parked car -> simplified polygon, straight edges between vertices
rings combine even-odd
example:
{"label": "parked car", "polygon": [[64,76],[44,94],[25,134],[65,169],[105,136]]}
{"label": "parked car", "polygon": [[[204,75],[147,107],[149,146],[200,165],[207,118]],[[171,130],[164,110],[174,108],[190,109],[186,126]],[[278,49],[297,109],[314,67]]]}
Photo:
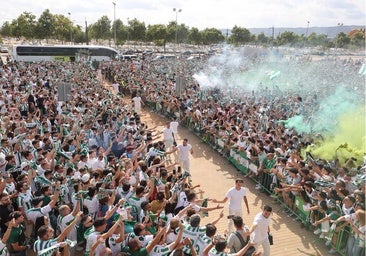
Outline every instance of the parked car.
{"label": "parked car", "polygon": [[0,48],[0,52],[3,53],[8,53],[9,52],[7,47],[3,46]]}

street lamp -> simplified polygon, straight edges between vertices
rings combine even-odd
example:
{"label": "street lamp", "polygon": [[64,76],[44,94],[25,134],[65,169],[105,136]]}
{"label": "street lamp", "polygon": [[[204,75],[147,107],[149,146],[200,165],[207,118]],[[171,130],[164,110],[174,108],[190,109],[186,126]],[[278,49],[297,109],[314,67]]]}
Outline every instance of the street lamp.
{"label": "street lamp", "polygon": [[68,12],[69,18],[71,24],[70,31],[70,45],[71,45],[73,40],[72,39],[72,28],[73,24],[71,18],[71,14],[72,13]]}
{"label": "street lamp", "polygon": [[178,13],[182,11],[182,9],[179,9],[173,8],[173,12],[175,12],[176,16],[176,21],[175,26],[176,24],[175,35],[175,43],[176,47],[178,43],[178,32],[177,34],[178,30],[178,25],[177,21]]}
{"label": "street lamp", "polygon": [[115,21],[116,17],[116,10],[115,12],[116,3],[114,2],[111,3],[114,5],[114,23],[113,21],[114,27],[114,44],[116,48],[116,25]]}

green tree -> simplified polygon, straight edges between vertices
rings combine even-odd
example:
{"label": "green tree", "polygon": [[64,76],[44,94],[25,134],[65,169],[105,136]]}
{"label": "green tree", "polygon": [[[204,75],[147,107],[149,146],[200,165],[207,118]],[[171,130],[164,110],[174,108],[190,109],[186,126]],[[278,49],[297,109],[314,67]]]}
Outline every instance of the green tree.
{"label": "green tree", "polygon": [[231,32],[232,33],[230,37],[229,36],[229,41],[235,45],[239,45],[247,43],[251,41],[251,35],[249,30],[248,29],[236,26],[234,26]]}
{"label": "green tree", "polygon": [[198,45],[202,43],[202,34],[198,29],[193,27],[194,28],[191,28],[188,35],[188,39],[190,43],[192,43],[196,45]]}
{"label": "green tree", "polygon": [[350,41],[352,45],[356,46],[357,47],[365,47],[365,32],[359,31],[352,35],[352,37]]}
{"label": "green tree", "polygon": [[116,33],[117,45],[119,45],[123,44],[123,42],[127,40],[127,29],[123,24],[123,22],[119,19],[117,19],[112,25],[112,33],[114,33],[114,27],[116,27]]}
{"label": "green tree", "polygon": [[344,33],[343,32],[339,33],[335,39],[335,44],[337,48],[343,48],[347,46],[350,42],[350,38]]}
{"label": "green tree", "polygon": [[167,42],[170,42],[175,43],[175,38],[176,32],[178,28],[175,21],[171,21],[171,23],[170,21],[166,27],[167,31],[167,39],[166,37]]}
{"label": "green tree", "polygon": [[185,25],[186,24],[181,24],[179,25],[178,26],[177,35],[177,39],[178,43],[184,43],[188,42],[189,29],[190,28]]}
{"label": "green tree", "polygon": [[212,44],[217,44],[225,41],[225,38],[221,31],[215,28],[206,28],[206,29],[202,31],[202,38],[203,44],[207,45]]}
{"label": "green tree", "polygon": [[155,43],[156,45],[161,46],[165,46],[166,42],[167,34],[167,29],[165,25],[161,24],[158,24],[154,25],[149,25],[147,29],[146,35],[146,39]]}
{"label": "green tree", "polygon": [[11,25],[12,29],[12,35],[18,37],[22,37],[22,36],[28,39],[34,38],[35,34],[36,24],[37,24],[35,15],[29,12],[23,12],[17,19],[12,21]]}
{"label": "green tree", "polygon": [[285,31],[276,38],[277,44],[280,45],[289,45],[293,46],[294,45],[298,42],[301,41],[300,36],[299,36],[293,32]]}
{"label": "green tree", "polygon": [[85,32],[83,31],[81,26],[79,25],[77,25],[73,27],[72,33],[73,37],[73,41],[76,43],[84,43],[86,41],[85,38]]}
{"label": "green tree", "polygon": [[135,18],[136,19],[130,20],[129,21],[129,34],[130,40],[137,41],[145,41],[146,31],[146,27],[144,22],[141,22]]}
{"label": "green tree", "polygon": [[0,34],[3,36],[8,37],[12,36],[12,29],[11,24],[7,21],[5,22],[4,22],[1,28]]}
{"label": "green tree", "polygon": [[262,45],[265,45],[269,43],[271,39],[268,37],[262,32],[261,33],[257,35],[256,40],[256,42]]}
{"label": "green tree", "polygon": [[47,39],[51,38],[54,34],[55,30],[53,29],[55,26],[55,18],[53,14],[51,13],[50,13],[49,9],[46,9],[40,16],[37,23],[36,30],[37,36],[41,39]]}
{"label": "green tree", "polygon": [[112,38],[111,27],[111,22],[107,16],[102,16],[99,20],[90,26],[90,36],[98,41],[100,39],[105,40],[110,39]]}
{"label": "green tree", "polygon": [[70,39],[70,34],[72,33],[71,28],[71,23],[69,19],[64,15],[60,14],[56,14],[55,13],[54,18],[55,21],[53,26],[54,34],[54,35],[57,40],[61,40],[62,42],[71,40]]}

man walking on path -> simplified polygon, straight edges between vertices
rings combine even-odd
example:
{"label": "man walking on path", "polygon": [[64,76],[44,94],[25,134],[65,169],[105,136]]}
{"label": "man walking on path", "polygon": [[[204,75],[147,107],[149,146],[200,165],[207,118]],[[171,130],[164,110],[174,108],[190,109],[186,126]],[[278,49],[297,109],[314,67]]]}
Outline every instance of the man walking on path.
{"label": "man walking on path", "polygon": [[173,151],[179,150],[178,151],[178,162],[184,171],[190,173],[190,161],[189,154],[193,154],[193,150],[191,144],[188,144],[188,140],[186,137],[183,141],[183,143],[178,145]]}
{"label": "man walking on path", "polygon": [[270,234],[270,217],[272,213],[272,207],[267,205],[265,205],[262,212],[258,213],[255,217],[252,225],[247,235],[251,235],[251,241],[255,244],[255,248],[258,249],[258,246],[262,245],[263,249],[263,256],[269,256],[270,254],[270,243],[268,237],[269,232]]}
{"label": "man walking on path", "polygon": [[247,209],[247,213],[250,214],[250,212],[247,198],[246,193],[246,189],[242,186],[244,182],[242,178],[237,178],[235,181],[235,186],[229,189],[226,194],[224,199],[222,200],[213,199],[212,201],[215,203],[226,203],[229,199],[229,214],[228,218],[229,232],[233,232],[233,224],[232,217],[234,216],[238,216],[243,217],[242,206],[242,200],[244,201]]}

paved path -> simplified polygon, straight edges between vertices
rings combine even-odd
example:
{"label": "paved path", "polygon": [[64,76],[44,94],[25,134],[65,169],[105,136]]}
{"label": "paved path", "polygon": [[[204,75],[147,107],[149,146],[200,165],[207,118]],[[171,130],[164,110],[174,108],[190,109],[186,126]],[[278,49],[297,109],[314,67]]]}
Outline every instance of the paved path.
{"label": "paved path", "polygon": [[[322,242],[317,241],[315,236],[312,232],[300,227],[300,223],[287,216],[287,214],[282,212],[279,205],[272,203],[273,199],[267,195],[254,190],[255,184],[252,180],[245,178],[224,158],[206,144],[201,142],[197,136],[183,127],[178,127],[178,145],[183,138],[188,138],[190,143],[193,147],[194,153],[191,158],[191,171],[193,180],[193,184],[201,184],[201,189],[205,191],[204,197],[223,199],[227,189],[234,185],[234,178],[238,175],[242,176],[245,182],[243,186],[247,187],[250,212],[247,216],[245,206],[243,210],[245,214],[243,218],[246,224],[251,226],[254,216],[261,211],[261,207],[265,204],[270,204],[273,208],[273,214],[271,222],[271,228],[274,238],[274,244],[271,248],[271,255],[291,256],[304,255],[328,255],[327,249]],[[161,130],[167,120],[154,113],[145,111],[142,119],[151,127],[158,126],[157,130]],[[224,209],[225,217],[217,223],[218,232],[222,234],[227,230],[227,221],[226,216],[228,215],[227,204]],[[209,213],[209,217],[203,219],[203,225],[218,217],[220,211],[214,211]]]}

